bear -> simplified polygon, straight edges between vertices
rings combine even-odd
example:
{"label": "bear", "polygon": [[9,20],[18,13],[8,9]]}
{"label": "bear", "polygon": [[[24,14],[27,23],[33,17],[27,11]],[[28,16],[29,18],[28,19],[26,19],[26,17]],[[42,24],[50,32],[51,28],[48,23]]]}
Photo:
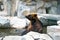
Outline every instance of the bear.
{"label": "bear", "polygon": [[31,14],[25,17],[29,20],[30,20],[30,22],[29,26],[26,27],[26,30],[21,34],[23,35],[31,31],[42,33],[42,29],[43,25],[41,21],[38,19],[37,14]]}

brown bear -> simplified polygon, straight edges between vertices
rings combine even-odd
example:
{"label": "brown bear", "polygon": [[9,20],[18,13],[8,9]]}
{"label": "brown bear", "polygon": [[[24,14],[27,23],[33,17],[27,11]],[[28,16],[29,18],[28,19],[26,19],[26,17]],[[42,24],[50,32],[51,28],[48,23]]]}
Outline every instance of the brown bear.
{"label": "brown bear", "polygon": [[26,30],[21,34],[23,35],[31,31],[33,31],[37,32],[42,33],[42,27],[43,25],[39,19],[38,20],[37,14],[31,14],[25,17],[30,20],[30,24],[27,28],[26,26]]}

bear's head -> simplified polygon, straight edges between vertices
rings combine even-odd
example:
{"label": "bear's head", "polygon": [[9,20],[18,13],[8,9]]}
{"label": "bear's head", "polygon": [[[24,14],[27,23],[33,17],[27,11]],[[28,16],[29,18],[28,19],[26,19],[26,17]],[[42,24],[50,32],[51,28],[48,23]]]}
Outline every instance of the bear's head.
{"label": "bear's head", "polygon": [[37,14],[31,14],[25,17],[31,21],[34,20],[36,20],[37,16]]}

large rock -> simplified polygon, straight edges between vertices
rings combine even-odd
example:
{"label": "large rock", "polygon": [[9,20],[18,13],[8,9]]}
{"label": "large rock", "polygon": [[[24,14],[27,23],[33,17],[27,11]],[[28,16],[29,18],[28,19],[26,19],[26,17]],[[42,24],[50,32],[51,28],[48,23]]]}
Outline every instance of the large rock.
{"label": "large rock", "polygon": [[60,20],[60,15],[50,14],[42,14],[37,16],[39,17],[37,18],[41,18],[39,16],[43,17],[43,18],[55,20]]}
{"label": "large rock", "polygon": [[24,36],[4,36],[6,37],[2,40],[34,40],[31,36],[27,36],[23,37]]}
{"label": "large rock", "polygon": [[7,16],[9,17],[1,16],[0,17],[0,27],[2,24],[3,27],[7,27],[16,28],[20,29],[19,28],[21,29],[24,28],[29,25],[30,21],[26,18],[21,18],[15,17],[11,17]]}
{"label": "large rock", "polygon": [[6,17],[0,16],[0,27],[4,28],[5,27],[10,27],[10,20],[5,18]]}
{"label": "large rock", "polygon": [[10,19],[10,23],[12,27],[12,28],[16,28],[20,29],[25,28],[28,24],[29,26],[30,21],[29,20],[25,18],[21,18],[21,19],[17,17],[13,17]]}
{"label": "large rock", "polygon": [[43,25],[48,25],[48,19],[47,21],[46,17],[40,16],[40,18],[38,17],[40,21],[41,21]]}
{"label": "large rock", "polygon": [[48,34],[55,40],[59,40],[60,38],[60,33],[59,29],[60,31],[60,26],[55,26],[57,25],[53,26],[48,26],[47,29],[47,34]]}
{"label": "large rock", "polygon": [[37,1],[36,9],[37,8],[43,7],[44,3],[44,2],[39,0],[40,1]]}
{"label": "large rock", "polygon": [[34,40],[34,38],[30,36],[26,35],[22,36],[23,38],[20,40]]}
{"label": "large rock", "polygon": [[49,14],[57,14],[58,15],[57,11],[57,7],[51,7],[50,11],[49,9]]}
{"label": "large rock", "polygon": [[56,25],[58,20],[60,20],[60,15],[48,14],[41,14],[39,15],[38,16],[39,20],[45,25]]}
{"label": "large rock", "polygon": [[7,11],[0,11],[0,16],[7,16],[7,14],[8,16]]}
{"label": "large rock", "polygon": [[26,16],[22,14],[24,13],[22,12],[26,12],[25,11],[27,12],[30,11],[30,8],[28,7],[24,4],[23,3],[22,1],[18,3],[17,15],[18,17],[23,18]]}
{"label": "large rock", "polygon": [[36,40],[53,40],[46,34],[41,34],[36,32],[32,32],[32,31],[28,33],[27,32],[26,36],[30,36],[34,38]]}
{"label": "large rock", "polygon": [[0,37],[0,40],[3,38],[1,37]]}
{"label": "large rock", "polygon": [[[58,4],[57,8],[57,12],[60,16],[60,4]],[[59,1],[59,3],[60,3],[60,2]]]}
{"label": "large rock", "polygon": [[41,8],[37,11],[37,15],[44,14],[46,14],[46,12],[45,8]]}
{"label": "large rock", "polygon": [[6,37],[2,40],[21,40],[22,37],[20,36],[4,36]]}
{"label": "large rock", "polygon": [[60,21],[57,21],[57,24],[60,25]]}
{"label": "large rock", "polygon": [[2,39],[5,40],[53,40],[50,38],[51,37],[46,34],[41,34],[36,32],[32,32],[32,31],[26,34],[27,35],[19,36],[6,36]]}
{"label": "large rock", "polygon": [[59,5],[56,5],[59,3],[57,1],[53,1],[51,2],[53,7],[54,5],[55,7]]}
{"label": "large rock", "polygon": [[52,37],[54,40],[60,40],[60,33],[54,33]]}
{"label": "large rock", "polygon": [[51,33],[51,32],[55,33],[60,32],[59,29],[60,31],[60,26],[55,25],[53,26],[47,26],[47,33]]}
{"label": "large rock", "polygon": [[47,8],[52,6],[51,2],[45,2],[45,3],[44,7]]}

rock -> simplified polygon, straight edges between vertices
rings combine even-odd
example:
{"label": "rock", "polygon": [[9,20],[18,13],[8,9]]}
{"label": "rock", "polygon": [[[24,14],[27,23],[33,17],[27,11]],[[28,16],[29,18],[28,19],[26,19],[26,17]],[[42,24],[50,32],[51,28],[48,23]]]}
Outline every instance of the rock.
{"label": "rock", "polygon": [[35,40],[30,36],[4,36],[6,37],[2,40]]}
{"label": "rock", "polygon": [[26,34],[27,35],[20,36],[14,35],[16,36],[6,36],[2,39],[5,40],[52,40],[52,38],[49,38],[51,37],[46,34],[42,34],[35,32],[32,31]]}
{"label": "rock", "polygon": [[33,37],[32,37],[28,35],[24,35],[22,39],[23,40],[34,40]]}
{"label": "rock", "polygon": [[44,2],[40,0],[36,2],[38,3],[37,4],[36,7],[38,15],[42,14],[46,14],[46,11],[44,7]]}
{"label": "rock", "polygon": [[53,1],[51,2],[53,7],[54,5],[56,7],[58,3],[56,2],[58,1]]}
{"label": "rock", "polygon": [[52,37],[54,40],[60,40],[60,33],[54,33]]}
{"label": "rock", "polygon": [[24,4],[22,3],[24,2],[19,2],[18,7],[17,11],[18,9],[17,14],[17,16],[21,18],[24,18],[26,16],[22,14],[25,14],[23,12],[27,11],[26,12],[30,11],[30,8],[28,7]]}
{"label": "rock", "polygon": [[53,26],[47,26],[47,34],[49,34],[52,38],[56,40],[56,39],[59,40],[60,36],[60,33],[59,29],[60,31],[60,26],[55,25]]}
{"label": "rock", "polygon": [[0,40],[3,38],[1,37],[0,37]]}
{"label": "rock", "polygon": [[42,22],[43,25],[48,25],[48,21],[47,18],[41,15],[39,17],[38,15],[38,19]]}
{"label": "rock", "polygon": [[57,14],[57,7],[51,7],[50,11],[49,9],[49,14]]}
{"label": "rock", "polygon": [[32,32],[32,31],[28,33],[25,35],[30,36],[35,39],[40,40],[53,40],[46,34],[41,34],[36,32]]}
{"label": "rock", "polygon": [[58,20],[60,20],[60,15],[48,14],[41,14],[39,15],[38,16],[39,20],[44,24],[42,25],[49,25],[47,24],[52,25],[56,25]]}
{"label": "rock", "polygon": [[0,16],[0,27],[5,28],[6,27],[10,27],[10,20],[5,18],[2,16]]}
{"label": "rock", "polygon": [[56,20],[60,20],[59,17],[60,19],[60,15],[48,14],[43,14],[43,16],[44,16],[48,19]]}
{"label": "rock", "polygon": [[40,0],[38,1],[37,2],[36,8],[38,8],[43,7],[44,3],[44,2]]}
{"label": "rock", "polygon": [[60,21],[57,21],[57,24],[60,25]]}
{"label": "rock", "polygon": [[28,33],[25,35],[31,36],[35,39],[36,38],[40,38],[40,35],[42,34],[35,32],[32,31]]}
{"label": "rock", "polygon": [[37,11],[37,15],[44,14],[46,14],[46,12],[45,8],[41,8]]}
{"label": "rock", "polygon": [[0,16],[7,16],[7,14],[8,16],[7,11],[0,11]]}
{"label": "rock", "polygon": [[41,34],[36,32],[32,32],[32,31],[26,34],[27,35],[19,36],[6,36],[2,39],[5,40],[53,40],[46,34]]}
{"label": "rock", "polygon": [[45,2],[45,3],[44,7],[47,8],[52,6],[51,2]]}
{"label": "rock", "polygon": [[4,36],[6,37],[2,40],[21,40],[22,37],[20,36]]}
{"label": "rock", "polygon": [[25,28],[28,24],[29,26],[30,21],[29,20],[25,18],[21,18],[21,19],[17,17],[13,17],[12,19],[11,17],[10,23],[12,26],[12,28],[16,28],[20,29]]}
{"label": "rock", "polygon": [[[57,12],[60,16],[60,4],[58,4],[57,8]],[[59,3],[60,3],[60,2],[59,1]]]}
{"label": "rock", "polygon": [[47,26],[47,33],[54,32],[60,32],[59,29],[60,31],[60,26],[54,25],[52,26]]}

